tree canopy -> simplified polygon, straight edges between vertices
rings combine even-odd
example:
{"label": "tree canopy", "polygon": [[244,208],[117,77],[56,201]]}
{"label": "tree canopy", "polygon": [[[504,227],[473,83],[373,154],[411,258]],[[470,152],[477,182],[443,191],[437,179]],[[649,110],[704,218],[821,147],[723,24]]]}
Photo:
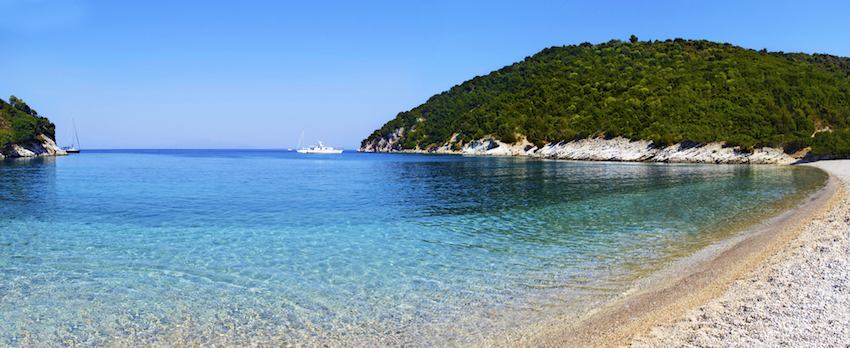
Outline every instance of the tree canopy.
{"label": "tree canopy", "polygon": [[9,147],[13,144],[22,143],[34,140],[40,134],[44,134],[55,141],[55,125],[46,118],[39,116],[37,112],[29,107],[23,100],[11,95],[8,102],[0,100],[0,149]]}
{"label": "tree canopy", "polygon": [[514,143],[519,135],[538,145],[593,136],[621,136],[632,139],[649,139],[659,147],[680,142],[704,143],[718,141],[748,149],[765,146],[783,147],[790,153],[811,145],[813,154],[850,157],[850,58],[829,55],[756,51],[722,43],[678,39],[643,43],[633,35],[628,43],[615,40],[595,45],[589,43],[549,48],[485,76],[478,76],[431,98],[425,103],[398,115],[363,141],[363,145],[382,138],[402,127],[406,130],[400,141],[401,149],[432,148],[454,140],[460,144],[489,135]]}

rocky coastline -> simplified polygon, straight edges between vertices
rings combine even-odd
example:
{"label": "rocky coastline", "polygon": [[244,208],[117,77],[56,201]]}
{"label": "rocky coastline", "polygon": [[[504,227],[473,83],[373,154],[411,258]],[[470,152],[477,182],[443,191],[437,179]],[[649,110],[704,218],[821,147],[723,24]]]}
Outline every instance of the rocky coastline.
{"label": "rocky coastline", "polygon": [[458,144],[452,141],[437,148],[404,150],[398,141],[403,134],[403,129],[399,129],[388,138],[384,138],[364,144],[358,151],[365,152],[448,154],[484,156],[522,156],[536,158],[572,160],[646,162],[689,163],[742,164],[789,164],[799,162],[805,154],[788,155],[781,149],[766,147],[745,151],[736,146],[728,146],[721,142],[716,142],[704,144],[680,143],[669,146],[655,146],[651,140],[635,140],[619,137],[609,139],[601,138],[589,138],[557,143],[550,143],[540,148],[524,139],[514,144],[507,144],[489,136],[484,138],[471,141],[463,145],[453,148],[452,144]]}
{"label": "rocky coastline", "polygon": [[12,144],[11,146],[0,151],[0,159],[5,158],[32,157],[47,156],[56,156],[67,155],[67,152],[58,147],[53,139],[43,134],[36,137],[39,139],[19,144]]}

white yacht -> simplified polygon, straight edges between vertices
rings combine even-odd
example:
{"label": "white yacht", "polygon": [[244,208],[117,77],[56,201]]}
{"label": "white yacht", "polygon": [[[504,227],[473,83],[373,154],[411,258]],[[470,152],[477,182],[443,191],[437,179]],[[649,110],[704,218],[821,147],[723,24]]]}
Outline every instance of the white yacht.
{"label": "white yacht", "polygon": [[343,148],[335,148],[324,146],[320,140],[318,145],[312,145],[306,148],[301,148],[296,151],[302,153],[327,154],[339,154],[343,152]]}
{"label": "white yacht", "polygon": [[303,144],[304,133],[303,131],[301,137],[298,144],[297,151],[299,153],[329,154],[339,154],[343,152],[343,148],[335,148],[324,146],[319,140],[319,145],[312,145],[306,148],[301,147],[302,142]]}

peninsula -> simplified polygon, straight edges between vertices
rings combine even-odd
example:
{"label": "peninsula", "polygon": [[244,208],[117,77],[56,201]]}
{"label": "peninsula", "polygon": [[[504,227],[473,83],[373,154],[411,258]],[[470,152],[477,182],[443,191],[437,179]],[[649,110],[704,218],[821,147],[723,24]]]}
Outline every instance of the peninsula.
{"label": "peninsula", "polygon": [[478,76],[430,98],[426,103],[399,114],[361,142],[359,151],[524,156],[567,159],[715,163],[791,163],[800,159],[847,158],[850,154],[850,58],[827,55],[757,51],[727,44],[698,40],[641,41],[633,35],[628,43],[615,40],[604,43],[552,47],[484,76]]}
{"label": "peninsula", "polygon": [[12,95],[8,102],[0,99],[0,158],[68,155],[65,151],[59,148],[55,142],[55,125],[46,118],[41,116],[22,100]]}

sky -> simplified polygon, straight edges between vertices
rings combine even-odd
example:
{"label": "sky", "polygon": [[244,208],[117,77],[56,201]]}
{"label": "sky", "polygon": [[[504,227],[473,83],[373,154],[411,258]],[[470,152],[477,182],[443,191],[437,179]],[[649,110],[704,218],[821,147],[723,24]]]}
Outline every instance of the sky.
{"label": "sky", "polygon": [[439,1],[250,1],[184,1],[0,0],[0,99],[15,95],[55,124],[58,145],[69,146],[72,117],[83,149],[152,149],[163,148],[280,149],[295,148],[303,132],[307,145],[321,141],[326,145],[356,150],[361,141],[396,115],[426,102],[428,98],[474,77],[484,75],[524,59],[548,47],[629,39],[632,34],[641,40],[704,39],[759,50],[829,54],[850,57],[850,1],[686,1]]}

